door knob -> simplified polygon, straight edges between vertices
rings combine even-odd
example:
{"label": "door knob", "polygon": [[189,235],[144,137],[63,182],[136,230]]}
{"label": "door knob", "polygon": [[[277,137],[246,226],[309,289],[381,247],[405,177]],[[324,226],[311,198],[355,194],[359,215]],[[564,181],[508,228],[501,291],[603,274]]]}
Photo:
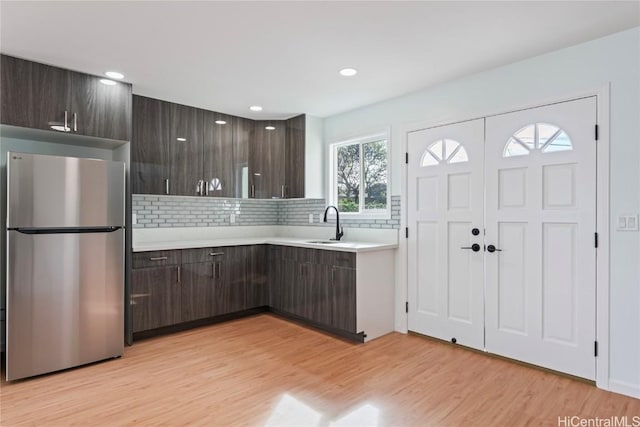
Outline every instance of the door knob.
{"label": "door knob", "polygon": [[498,251],[502,251],[502,250],[497,248],[493,245],[488,245],[487,247],[487,251],[491,253]]}
{"label": "door knob", "polygon": [[471,231],[472,235],[476,236],[480,234],[480,230],[477,228],[473,228]]}
{"label": "door knob", "polygon": [[469,247],[461,247],[461,249],[469,249],[475,252],[478,252],[480,249],[480,245],[476,243],[474,244],[473,244]]}

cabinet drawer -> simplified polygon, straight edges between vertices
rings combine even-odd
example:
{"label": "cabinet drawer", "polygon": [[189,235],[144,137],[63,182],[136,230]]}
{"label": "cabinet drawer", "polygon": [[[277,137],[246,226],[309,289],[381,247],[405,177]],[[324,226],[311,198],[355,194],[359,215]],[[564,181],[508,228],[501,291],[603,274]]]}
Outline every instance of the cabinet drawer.
{"label": "cabinet drawer", "polygon": [[351,252],[332,251],[333,255],[332,265],[341,267],[354,268],[356,267],[356,254]]}
{"label": "cabinet drawer", "polygon": [[161,266],[176,265],[181,263],[181,251],[177,250],[169,250],[165,251],[159,251],[139,252],[133,253],[132,268],[136,269],[139,268]]}
{"label": "cabinet drawer", "polygon": [[229,250],[231,248],[223,247],[216,247],[212,248],[200,248],[188,249],[182,250],[182,264],[198,263],[211,262],[215,260],[220,261],[228,256]]}

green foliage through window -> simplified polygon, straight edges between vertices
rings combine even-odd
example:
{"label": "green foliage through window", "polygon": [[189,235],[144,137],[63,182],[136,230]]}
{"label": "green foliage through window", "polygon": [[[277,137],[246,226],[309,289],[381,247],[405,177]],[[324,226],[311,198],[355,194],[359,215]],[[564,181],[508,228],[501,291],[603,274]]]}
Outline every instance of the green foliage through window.
{"label": "green foliage through window", "polygon": [[[336,151],[336,165],[335,176],[337,200],[340,212],[371,213],[386,211],[387,207],[388,165],[388,157],[387,140],[381,140],[337,146]],[[364,193],[360,193],[364,188]]]}

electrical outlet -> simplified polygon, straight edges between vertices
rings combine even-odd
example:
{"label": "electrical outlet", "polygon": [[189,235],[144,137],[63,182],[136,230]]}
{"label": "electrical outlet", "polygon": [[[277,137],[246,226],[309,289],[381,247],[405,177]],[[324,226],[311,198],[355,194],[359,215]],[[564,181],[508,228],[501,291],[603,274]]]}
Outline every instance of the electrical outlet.
{"label": "electrical outlet", "polygon": [[626,216],[619,216],[617,219],[617,230],[626,230],[627,228],[627,223]]}
{"label": "electrical outlet", "polygon": [[234,214],[230,214],[230,223],[233,224],[236,222],[236,215]]}
{"label": "electrical outlet", "polygon": [[314,221],[313,213],[312,215],[310,212],[308,219],[308,220],[311,225]]}
{"label": "electrical outlet", "polygon": [[132,213],[132,224],[137,224],[137,215],[136,213]]}

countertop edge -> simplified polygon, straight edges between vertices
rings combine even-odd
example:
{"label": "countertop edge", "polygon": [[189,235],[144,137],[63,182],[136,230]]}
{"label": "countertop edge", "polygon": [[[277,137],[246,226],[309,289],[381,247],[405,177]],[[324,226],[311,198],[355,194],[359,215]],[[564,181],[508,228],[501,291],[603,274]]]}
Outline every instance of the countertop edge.
{"label": "countertop edge", "polygon": [[175,250],[214,247],[227,246],[239,246],[265,244],[286,246],[301,247],[305,248],[360,253],[393,249],[397,249],[399,244],[393,243],[351,242],[345,242],[349,244],[364,245],[360,247],[337,246],[332,244],[318,244],[310,243],[298,238],[289,239],[285,238],[244,238],[240,239],[195,240],[187,241],[173,241],[146,243],[133,245],[133,253],[166,250]]}

